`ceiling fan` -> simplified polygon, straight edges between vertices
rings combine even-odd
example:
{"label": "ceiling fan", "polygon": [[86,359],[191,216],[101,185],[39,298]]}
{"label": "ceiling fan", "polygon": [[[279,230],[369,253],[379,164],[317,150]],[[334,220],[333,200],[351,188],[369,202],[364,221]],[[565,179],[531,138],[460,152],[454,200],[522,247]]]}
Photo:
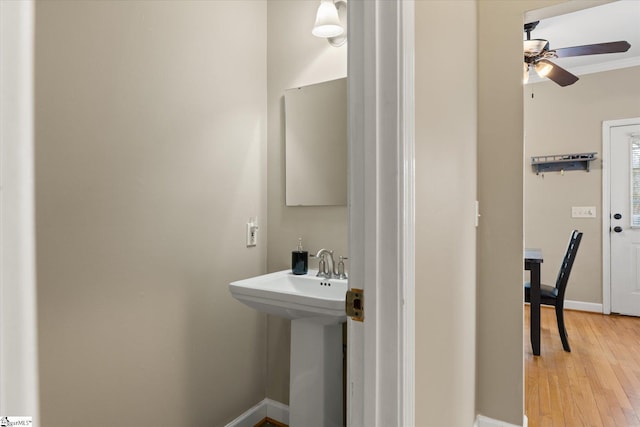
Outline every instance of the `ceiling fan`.
{"label": "ceiling fan", "polygon": [[561,86],[567,86],[576,82],[579,78],[573,74],[554,63],[550,59],[598,54],[617,53],[625,52],[630,48],[630,44],[626,41],[619,41],[602,43],[555,49],[550,49],[550,45],[548,40],[540,39],[531,39],[531,31],[535,29],[539,21],[524,24],[524,30],[528,38],[524,42],[524,61],[523,70],[525,83],[527,82],[530,67],[533,67],[541,78],[548,78]]}

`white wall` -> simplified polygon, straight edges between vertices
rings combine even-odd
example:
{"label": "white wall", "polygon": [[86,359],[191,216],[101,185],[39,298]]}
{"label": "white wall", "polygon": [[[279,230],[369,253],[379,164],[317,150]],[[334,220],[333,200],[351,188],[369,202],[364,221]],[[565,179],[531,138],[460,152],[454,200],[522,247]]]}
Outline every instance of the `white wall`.
{"label": "white wall", "polygon": [[[536,175],[529,164],[531,156],[580,152],[597,152],[600,159],[602,152],[602,121],[640,116],[640,66],[581,76],[577,83],[563,88],[550,81],[525,86],[525,141],[525,246],[544,248],[545,258],[542,277],[543,283],[554,285],[571,229],[578,229],[584,233],[567,290],[567,299],[602,304],[602,220],[608,221],[609,212],[601,212],[602,196],[602,166],[601,159],[591,163],[591,171],[587,173],[583,171],[553,172]],[[571,218],[571,206],[596,206],[597,218]]]}
{"label": "white wall", "polygon": [[227,288],[228,282],[266,272],[266,243],[263,238],[255,248],[245,248],[245,223],[250,216],[266,217],[266,3],[261,1],[173,1],[139,2],[48,1],[36,3],[36,160],[37,250],[42,418],[43,426],[122,425],[221,426],[264,398],[266,383],[266,317],[232,299]]}
{"label": "white wall", "polygon": [[475,206],[477,178],[477,72],[475,43],[468,43],[476,38],[476,2],[471,0],[454,2],[442,1],[416,2],[416,62],[415,66],[416,86],[416,160],[416,279],[415,302],[416,309],[415,400],[416,426],[472,426],[475,417],[476,321]]}
{"label": "white wall", "polygon": [[[284,127],[285,123],[283,98],[285,89],[346,77],[347,73],[347,44],[337,48],[331,46],[326,40],[315,37],[311,32],[319,2],[315,0],[269,0],[268,5],[268,230],[267,265],[269,271],[277,271],[291,268],[291,251],[295,249],[299,237],[303,238],[305,248],[314,253],[321,248],[334,249],[336,257],[348,254],[347,235],[347,206],[307,207],[286,207],[285,200]],[[290,321],[269,315],[268,356],[268,369],[269,375],[267,397],[287,404],[289,393]],[[317,268],[316,260],[309,259],[310,268]]]}

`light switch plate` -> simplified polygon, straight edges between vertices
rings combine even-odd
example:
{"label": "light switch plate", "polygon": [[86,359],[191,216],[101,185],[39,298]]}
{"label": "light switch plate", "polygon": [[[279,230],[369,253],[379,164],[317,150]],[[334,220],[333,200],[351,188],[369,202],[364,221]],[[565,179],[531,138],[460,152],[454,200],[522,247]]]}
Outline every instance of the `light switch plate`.
{"label": "light switch plate", "polygon": [[572,209],[572,218],[596,218],[596,207],[594,206],[573,206]]}
{"label": "light switch plate", "polygon": [[251,217],[246,225],[246,247],[254,247],[257,245],[258,233],[258,228],[257,217],[255,218]]}

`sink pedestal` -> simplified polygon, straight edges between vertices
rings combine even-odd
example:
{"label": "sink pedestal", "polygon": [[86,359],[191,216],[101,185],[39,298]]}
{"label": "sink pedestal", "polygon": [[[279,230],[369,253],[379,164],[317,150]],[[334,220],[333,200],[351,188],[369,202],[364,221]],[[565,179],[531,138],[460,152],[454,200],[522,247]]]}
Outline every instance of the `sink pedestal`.
{"label": "sink pedestal", "polygon": [[290,390],[289,423],[290,427],[343,427],[343,352],[342,327],[341,323],[323,324],[316,319],[301,319],[292,319],[291,324]]}
{"label": "sink pedestal", "polygon": [[341,279],[320,277],[312,269],[305,275],[293,275],[290,269],[229,283],[229,288],[234,298],[247,305],[262,312],[291,320],[290,394],[289,423],[290,427],[343,427],[343,356],[342,323],[346,322],[345,305],[345,295],[348,288],[347,279]]}

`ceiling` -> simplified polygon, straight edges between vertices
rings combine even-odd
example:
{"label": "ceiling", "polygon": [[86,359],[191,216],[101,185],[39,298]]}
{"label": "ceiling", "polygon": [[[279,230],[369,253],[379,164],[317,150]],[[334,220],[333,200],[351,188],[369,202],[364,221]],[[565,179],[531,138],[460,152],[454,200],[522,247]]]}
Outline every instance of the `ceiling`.
{"label": "ceiling", "polygon": [[[578,76],[591,73],[633,66],[640,66],[640,0],[620,0],[614,2],[558,16],[542,19],[535,30],[531,34],[532,39],[537,38],[549,40],[551,49],[606,42],[625,40],[631,44],[631,48],[625,53],[619,53],[567,58],[557,58],[552,61]],[[541,80],[531,72],[531,83]]]}

